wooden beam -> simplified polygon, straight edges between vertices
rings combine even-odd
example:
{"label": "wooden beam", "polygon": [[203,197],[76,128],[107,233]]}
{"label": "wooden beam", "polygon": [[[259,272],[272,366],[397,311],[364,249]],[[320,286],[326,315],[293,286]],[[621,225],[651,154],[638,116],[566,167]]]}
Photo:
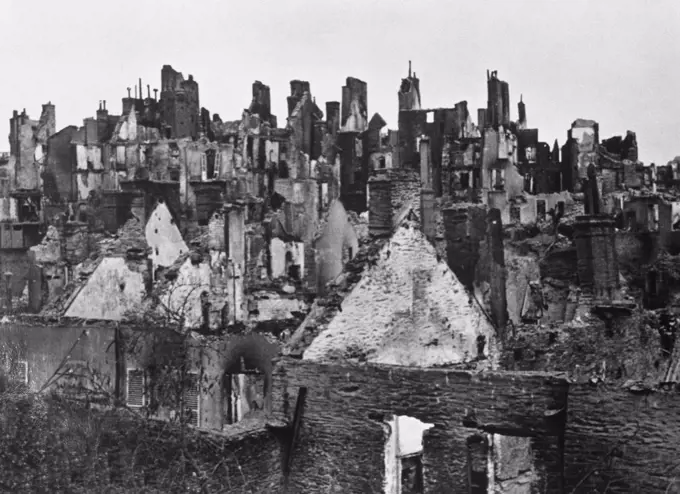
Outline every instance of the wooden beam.
{"label": "wooden beam", "polygon": [[285,452],[283,469],[284,467],[284,473],[286,480],[286,485],[290,473],[293,456],[298,439],[302,420],[302,418],[307,391],[307,387],[300,387],[298,395],[291,430],[290,438]]}

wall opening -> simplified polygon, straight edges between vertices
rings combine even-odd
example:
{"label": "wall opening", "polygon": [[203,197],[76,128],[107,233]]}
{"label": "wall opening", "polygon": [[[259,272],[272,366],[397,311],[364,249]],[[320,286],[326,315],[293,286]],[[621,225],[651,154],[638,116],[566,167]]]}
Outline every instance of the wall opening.
{"label": "wall opening", "polygon": [[460,175],[460,181],[461,189],[465,190],[469,188],[469,183],[470,177],[468,172],[462,172]]}
{"label": "wall opening", "polygon": [[537,216],[539,221],[544,221],[546,217],[546,201],[544,200],[537,200]]}
{"label": "wall opening", "polygon": [[488,460],[489,456],[489,441],[487,437],[480,435],[475,435],[470,437],[466,441],[466,449],[468,478],[469,494],[487,494],[488,490],[489,478]]}
{"label": "wall opening", "polygon": [[207,174],[206,180],[210,180],[215,178],[215,170],[216,152],[213,148],[206,151],[206,176]]}
{"label": "wall opening", "polygon": [[278,166],[278,177],[284,179],[290,178],[289,177],[289,171],[287,162],[284,160],[280,160]]}
{"label": "wall opening", "polygon": [[412,417],[394,415],[387,423],[389,430],[385,450],[385,478],[384,493],[389,494],[419,494],[424,492],[424,478],[426,474],[423,468],[423,435],[426,430],[432,428],[435,424],[428,424]]}

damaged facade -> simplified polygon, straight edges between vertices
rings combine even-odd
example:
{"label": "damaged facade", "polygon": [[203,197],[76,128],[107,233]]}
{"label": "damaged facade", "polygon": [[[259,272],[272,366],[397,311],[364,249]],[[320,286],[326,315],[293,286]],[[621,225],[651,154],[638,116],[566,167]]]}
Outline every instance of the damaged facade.
{"label": "damaged facade", "polygon": [[[255,80],[250,106],[230,122],[200,106],[198,81],[164,65],[160,93],[139,81],[122,100],[120,115],[110,114],[102,100],[94,118],[56,132],[53,105],[46,105],[38,122],[16,113],[11,119],[10,154],[0,157],[1,213],[0,256],[12,269],[3,286],[6,312],[34,312],[43,323],[20,331],[10,323],[0,327],[17,346],[24,381],[36,390],[63,364],[63,340],[78,340],[66,365],[93,366],[109,377],[108,389],[132,408],[152,409],[156,417],[174,421],[179,411],[160,403],[156,355],[178,347],[190,361],[187,394],[193,427],[221,430],[255,417],[279,449],[263,492],[272,492],[273,475],[284,492],[568,492],[579,486],[616,492],[650,492],[670,486],[674,442],[655,449],[626,428],[634,420],[659,444],[677,398],[676,318],[680,216],[680,159],[658,168],[640,162],[635,132],[602,140],[598,122],[579,118],[571,124],[565,144],[541,142],[538,129],[527,126],[531,100],[519,97],[517,120],[511,118],[510,86],[494,71],[487,72],[487,105],[473,112],[464,99],[450,108],[426,108],[417,75],[410,69],[398,88],[398,129],[389,130],[381,114],[369,115],[367,82],[348,76],[339,100],[318,106],[307,81],[291,80],[285,127],[271,112],[270,87]],[[138,353],[122,344],[130,333],[144,335]],[[620,439],[627,436],[626,448],[612,461],[608,452]],[[614,410],[616,402],[631,405],[623,411],[603,415],[597,403]],[[84,336],[74,329],[83,320],[91,332]],[[60,339],[53,352],[43,342]],[[171,338],[158,328],[174,327]]]}

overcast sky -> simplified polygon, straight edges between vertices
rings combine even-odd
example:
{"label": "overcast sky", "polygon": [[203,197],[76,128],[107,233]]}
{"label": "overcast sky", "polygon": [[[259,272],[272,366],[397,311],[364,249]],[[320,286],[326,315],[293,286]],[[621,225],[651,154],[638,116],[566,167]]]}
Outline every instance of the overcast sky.
{"label": "overcast sky", "polygon": [[111,3],[88,0],[1,0],[0,5],[0,49],[3,71],[0,81],[0,150],[8,150],[9,119],[13,109],[26,109],[32,118],[39,118],[42,103],[55,103],[58,130],[95,114],[99,100],[108,100],[107,109],[118,114],[127,88],[142,78],[144,86],[159,87],[161,66],[168,63],[185,75],[192,74],[199,84],[201,105],[227,120],[235,120],[250,102],[252,81],[260,80],[271,87],[273,111],[284,125],[290,79],[310,80],[312,93],[323,110],[326,101],[341,100],[341,88],[347,75],[367,81],[369,116],[378,111],[393,129],[397,124],[397,90],[411,60],[420,79],[423,107],[447,107],[466,99],[476,120],[476,108],[486,106],[486,69],[497,70],[500,78],[510,83],[511,117],[517,119],[517,102],[523,93],[530,127],[538,128],[541,141],[564,143],[570,123],[577,118],[597,119],[603,139],[632,129],[637,132],[641,161],[663,163],[680,154],[680,4],[677,0],[500,0],[496,1],[416,0],[231,0],[119,0]]}

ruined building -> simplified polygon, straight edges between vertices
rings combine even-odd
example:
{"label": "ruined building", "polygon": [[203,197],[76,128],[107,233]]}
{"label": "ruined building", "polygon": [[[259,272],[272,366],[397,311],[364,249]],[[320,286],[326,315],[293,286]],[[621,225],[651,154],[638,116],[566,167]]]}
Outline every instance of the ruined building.
{"label": "ruined building", "polygon": [[[257,492],[498,492],[568,492],[581,487],[600,492],[661,492],[673,485],[674,427],[678,378],[676,257],[680,251],[680,201],[675,189],[677,167],[645,167],[639,159],[635,133],[602,140],[596,120],[575,119],[562,147],[542,141],[526,119],[531,99],[519,97],[517,120],[511,119],[510,86],[493,71],[487,74],[487,103],[473,118],[464,100],[448,108],[427,109],[422,100],[420,81],[410,67],[398,90],[398,129],[389,131],[381,114],[368,115],[367,83],[349,76],[338,100],[317,105],[309,81],[291,80],[284,127],[272,113],[270,88],[255,80],[247,109],[231,122],[199,106],[198,83],[167,66],[162,69],[160,97],[140,83],[123,98],[121,115],[110,115],[103,100],[94,117],[56,132],[47,115],[39,123],[17,117],[10,155],[0,158],[3,208],[2,258],[24,259],[25,274],[11,277],[3,289],[22,298],[41,323],[26,318],[0,328],[18,348],[17,376],[37,390],[59,369],[93,368],[110,378],[109,392],[130,406],[171,422],[178,412],[171,405],[156,406],[154,357],[176,342],[155,327],[174,315],[191,361],[186,399],[193,427],[228,439],[245,454],[240,478]],[[123,346],[126,336],[142,333],[143,345],[137,354]],[[14,233],[29,227],[40,233],[14,246]],[[15,299],[6,306],[18,312]]]}

